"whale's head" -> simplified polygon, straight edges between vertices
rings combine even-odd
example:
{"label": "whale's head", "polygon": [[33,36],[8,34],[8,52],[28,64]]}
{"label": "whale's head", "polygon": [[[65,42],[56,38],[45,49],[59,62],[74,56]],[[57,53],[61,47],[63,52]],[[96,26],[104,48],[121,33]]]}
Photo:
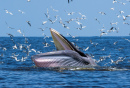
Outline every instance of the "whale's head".
{"label": "whale's head", "polygon": [[65,37],[55,30],[51,28],[50,29],[51,33],[55,46],[57,50],[71,50],[75,51],[81,55],[81,56],[86,57],[87,57],[84,53],[77,49],[72,43],[68,41]]}

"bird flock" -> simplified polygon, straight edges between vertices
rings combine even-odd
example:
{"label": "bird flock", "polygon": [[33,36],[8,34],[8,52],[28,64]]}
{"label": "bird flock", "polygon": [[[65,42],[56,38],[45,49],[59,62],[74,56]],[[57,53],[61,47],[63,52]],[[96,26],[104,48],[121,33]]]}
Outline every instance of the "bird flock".
{"label": "bird flock", "polygon": [[[51,24],[55,25],[56,24],[61,25],[62,28],[66,30],[70,30],[75,29],[79,31],[86,30],[86,26],[84,22],[83,21],[87,20],[87,16],[86,15],[81,13],[82,12],[69,12],[65,10],[64,9],[64,14],[65,12],[66,16],[70,16],[73,17],[73,15],[77,15],[79,16],[75,18],[70,18],[68,21],[67,19],[63,20],[61,16],[57,13],[60,13],[60,11],[56,9],[51,6],[52,7],[47,8],[46,11],[45,13],[44,11],[44,18],[46,18],[46,20],[42,21],[41,24],[42,27],[36,28],[39,30],[41,30],[42,36],[44,36],[43,40],[45,41],[40,44],[43,44],[43,48],[46,48],[52,46],[47,40],[48,40],[49,36],[47,36],[44,32],[45,30],[49,30],[50,27],[46,26],[46,24]],[[16,61],[22,61],[20,62],[26,61],[30,54],[28,53],[34,52],[35,54],[42,53],[42,51],[39,51],[33,48],[31,48],[31,45],[28,39],[25,35],[24,31],[21,31],[21,29],[16,29],[18,28],[12,27],[10,26],[6,20],[5,23],[7,27],[8,28],[12,30],[16,30],[24,39],[24,43],[22,43],[22,44],[16,41],[14,41],[14,35],[10,33],[7,33],[7,34],[10,38],[12,44],[12,49],[15,50],[22,51],[20,52],[25,53],[25,56],[21,56],[20,58],[20,54],[15,53],[17,52],[12,52],[12,55],[10,56],[8,56]],[[100,25],[102,25],[104,26],[100,29],[96,29],[100,31],[99,37],[102,37],[104,35],[108,35],[108,33],[110,33],[114,32],[118,33],[120,30],[118,26],[121,22],[110,22],[110,28],[105,28],[104,24],[102,24],[101,19],[100,21],[97,17],[93,19]],[[125,12],[122,10],[120,10],[119,13],[117,13],[115,17],[120,19],[121,17],[122,21],[122,24],[127,25],[128,25],[129,28],[130,22],[129,24],[130,14],[125,15]],[[88,49],[92,48],[90,46],[84,47],[79,47],[77,43],[77,42],[81,41],[78,38],[78,36],[73,36],[73,34],[67,33],[65,33],[73,39],[72,44],[73,44],[79,49],[85,52],[90,50]],[[125,57],[120,57],[115,61],[114,61],[111,59],[109,60],[112,60],[104,65],[111,64],[118,64],[118,63],[123,61],[127,58]],[[4,57],[4,53],[8,51],[8,49],[0,43],[0,48],[3,52],[1,53],[0,57]],[[100,60],[97,60],[97,63],[101,62],[107,58],[111,58],[111,54],[107,56],[103,56],[98,59]],[[124,3],[119,0],[113,0],[112,4],[121,4],[125,6],[128,3]],[[90,39],[90,44],[96,48],[99,44],[99,43],[94,42],[91,40]],[[106,12],[101,11],[97,13],[101,15],[103,16],[106,16],[107,14],[107,12]],[[14,15],[13,13],[6,9],[4,9],[6,14]],[[27,20],[26,22],[30,28],[31,27],[32,27],[31,21]],[[26,13],[24,11],[20,10],[18,10],[18,12],[24,15],[25,14],[26,16]],[[118,45],[118,40],[112,43],[115,47],[117,43]],[[99,50],[101,51],[105,51],[106,50],[106,46]],[[115,11],[117,9],[113,7],[110,8],[111,11]],[[130,42],[130,40],[125,38],[121,38],[124,39],[126,41]],[[124,48],[119,48],[116,50],[120,51]],[[27,0],[28,3],[31,3],[31,0]],[[51,14],[51,11],[56,14],[56,15]],[[95,56],[91,54],[90,54],[94,59]],[[75,26],[72,28],[71,28],[74,23]],[[129,3],[130,2],[129,0],[125,0]],[[70,0],[68,0],[68,3],[70,3]],[[53,40],[49,41],[53,43]],[[69,26],[70,24],[71,26]],[[72,25],[71,24],[72,22]],[[130,36],[130,33],[129,34]]]}

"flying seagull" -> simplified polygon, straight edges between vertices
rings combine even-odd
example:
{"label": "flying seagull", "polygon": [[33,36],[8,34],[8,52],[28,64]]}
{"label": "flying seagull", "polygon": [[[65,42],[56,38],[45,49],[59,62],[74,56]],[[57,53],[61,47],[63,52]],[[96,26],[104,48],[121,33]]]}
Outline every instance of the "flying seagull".
{"label": "flying seagull", "polygon": [[27,22],[30,27],[31,25],[30,21],[25,21]]}
{"label": "flying seagull", "polygon": [[[67,1],[69,2],[67,3],[70,3],[70,0]],[[72,1],[74,0],[71,0]]]}

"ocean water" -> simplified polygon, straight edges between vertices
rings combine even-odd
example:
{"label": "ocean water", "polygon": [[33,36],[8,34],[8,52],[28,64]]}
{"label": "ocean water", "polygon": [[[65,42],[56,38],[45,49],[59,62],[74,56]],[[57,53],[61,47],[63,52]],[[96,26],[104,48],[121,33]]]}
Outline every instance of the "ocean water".
{"label": "ocean water", "polygon": [[[72,42],[82,51],[92,56],[96,61],[99,66],[97,67],[93,67],[93,69],[81,68],[73,68],[67,69],[55,68],[57,69],[49,68],[37,68],[33,62],[32,63],[31,56],[40,53],[48,52],[56,50],[51,37],[49,38],[44,39],[43,37],[27,37],[29,43],[25,42],[25,38],[21,37],[15,37],[11,39],[10,37],[0,37],[0,88],[53,88],[67,88],[65,87],[78,88],[82,87],[87,88],[87,87],[106,88],[130,88],[130,36],[125,37],[125,36],[122,37],[77,37],[75,38],[67,37],[68,40]],[[48,42],[49,46],[45,46],[44,42]],[[16,44],[17,47],[12,47]],[[88,50],[85,48],[89,47]]]}

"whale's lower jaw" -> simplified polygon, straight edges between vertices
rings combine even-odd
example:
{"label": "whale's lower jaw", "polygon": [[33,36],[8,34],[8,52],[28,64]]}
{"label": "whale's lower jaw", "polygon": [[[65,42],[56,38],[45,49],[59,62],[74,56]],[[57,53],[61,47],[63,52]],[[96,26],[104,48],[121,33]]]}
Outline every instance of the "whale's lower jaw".
{"label": "whale's lower jaw", "polygon": [[90,58],[92,57],[84,57],[80,56],[77,52],[70,50],[62,50],[60,51],[56,51],[45,53],[39,54],[32,56],[32,59],[36,66],[39,67],[83,67],[89,65],[95,66],[96,65],[93,59]]}
{"label": "whale's lower jaw", "polygon": [[[86,65],[75,61],[72,61],[71,64],[69,59],[71,58],[67,58],[64,60],[63,61],[64,57],[61,61],[61,59],[55,59],[57,60],[53,59],[55,60],[50,60],[46,57],[44,58],[38,58],[34,60],[33,60],[36,66],[39,67],[75,67],[80,66],[78,67],[84,66]],[[56,56],[56,58],[57,58],[57,57]],[[60,58],[61,58],[61,57],[60,56]]]}

